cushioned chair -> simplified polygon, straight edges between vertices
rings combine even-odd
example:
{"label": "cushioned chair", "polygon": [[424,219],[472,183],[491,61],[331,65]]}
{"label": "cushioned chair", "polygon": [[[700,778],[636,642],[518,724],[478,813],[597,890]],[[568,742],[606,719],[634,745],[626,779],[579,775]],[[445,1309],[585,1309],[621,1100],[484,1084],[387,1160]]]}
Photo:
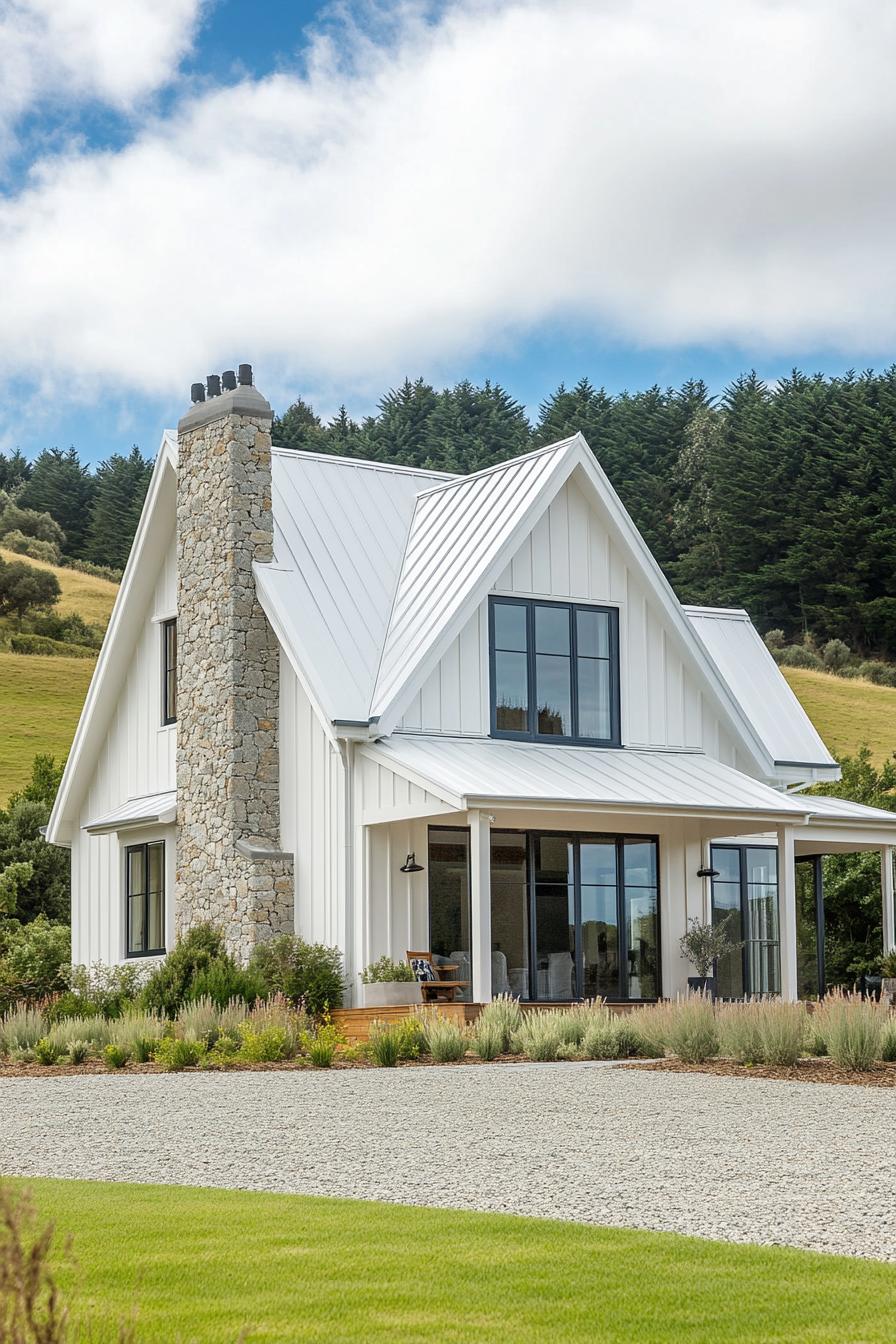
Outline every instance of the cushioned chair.
{"label": "cushioned chair", "polygon": [[574,967],[572,956],[569,952],[550,953],[548,960],[548,977],[549,995],[552,1000],[568,1001],[573,999],[573,989]]}
{"label": "cushioned chair", "polygon": [[445,978],[453,973],[455,977],[459,968],[452,963],[435,963],[431,951],[406,951],[407,960],[421,988],[423,1003],[441,1000],[453,1003],[458,991],[468,989],[468,980],[457,978]]}
{"label": "cushioned chair", "polygon": [[496,950],[492,952],[491,960],[492,980],[492,995],[495,996],[511,992],[511,987],[508,975],[507,960],[504,953]]}

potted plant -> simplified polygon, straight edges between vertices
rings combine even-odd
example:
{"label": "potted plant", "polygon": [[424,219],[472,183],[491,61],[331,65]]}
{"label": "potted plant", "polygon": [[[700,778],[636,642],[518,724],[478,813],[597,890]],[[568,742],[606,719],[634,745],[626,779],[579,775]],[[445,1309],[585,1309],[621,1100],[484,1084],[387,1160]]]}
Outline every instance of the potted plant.
{"label": "potted plant", "polygon": [[363,1007],[397,1006],[422,1003],[422,990],[408,962],[396,962],[386,955],[368,965],[361,974]]}
{"label": "potted plant", "polygon": [[686,933],[681,937],[679,945],[682,956],[694,966],[697,975],[688,977],[688,986],[691,991],[707,993],[713,1000],[716,994],[715,963],[719,957],[742,946],[729,938],[725,924],[717,925],[702,922],[695,917],[689,920]]}
{"label": "potted plant", "polygon": [[896,951],[890,951],[881,958],[881,1000],[893,1004],[896,999]]}

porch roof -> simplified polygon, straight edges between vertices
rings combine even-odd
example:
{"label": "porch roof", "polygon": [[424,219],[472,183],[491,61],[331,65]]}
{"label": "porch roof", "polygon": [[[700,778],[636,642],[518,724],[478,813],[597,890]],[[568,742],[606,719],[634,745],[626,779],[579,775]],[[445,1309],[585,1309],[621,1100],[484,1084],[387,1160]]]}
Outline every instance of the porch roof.
{"label": "porch roof", "polygon": [[564,804],[599,808],[620,813],[642,811],[706,814],[747,814],[801,823],[812,810],[812,800],[789,796],[700,753],[560,746],[476,738],[395,734],[363,749],[364,754],[461,810],[483,804]]}
{"label": "porch roof", "polygon": [[83,829],[91,834],[103,834],[150,824],[167,824],[175,821],[176,809],[176,791],[167,791],[161,793],[133,798],[128,800],[112,811],[96,819],[84,824]]}

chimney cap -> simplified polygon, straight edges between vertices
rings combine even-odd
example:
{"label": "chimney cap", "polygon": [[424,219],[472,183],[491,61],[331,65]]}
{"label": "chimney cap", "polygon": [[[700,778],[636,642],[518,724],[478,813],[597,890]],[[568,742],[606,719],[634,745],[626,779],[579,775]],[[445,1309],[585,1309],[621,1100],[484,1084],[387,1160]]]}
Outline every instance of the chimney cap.
{"label": "chimney cap", "polygon": [[238,366],[238,377],[240,386],[253,386],[253,372],[251,364],[243,363]]}
{"label": "chimney cap", "polygon": [[216,374],[209,374],[206,381],[207,385],[207,391],[209,398],[216,397],[221,394],[221,382],[220,375]]}
{"label": "chimney cap", "polygon": [[205,385],[201,382],[196,382],[191,385],[191,400],[194,404],[204,402],[205,400]]}
{"label": "chimney cap", "polygon": [[226,370],[221,376],[222,387],[224,391],[234,391],[237,386],[236,373],[232,370]]}

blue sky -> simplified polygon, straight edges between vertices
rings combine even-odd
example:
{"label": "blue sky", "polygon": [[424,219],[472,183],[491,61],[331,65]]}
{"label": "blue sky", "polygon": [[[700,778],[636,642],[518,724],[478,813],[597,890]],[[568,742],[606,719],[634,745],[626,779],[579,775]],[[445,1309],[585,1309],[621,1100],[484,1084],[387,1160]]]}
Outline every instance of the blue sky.
{"label": "blue sky", "polygon": [[136,443],[148,454],[186,406],[190,382],[247,359],[277,410],[300,392],[328,415],[342,402],[362,416],[388,387],[418,373],[438,384],[495,378],[532,411],[558,383],[586,376],[614,392],[703,377],[715,392],[750,367],[772,380],[796,366],[830,373],[891,363],[894,349],[892,186],[881,172],[896,123],[891,77],[894,24],[884,13],[859,32],[836,0],[744,1],[722,21],[710,0],[681,0],[673,18],[660,0],[604,7],[581,0],[463,0],[415,5],[217,0],[120,0],[116,8],[57,0],[52,17],[0,2],[0,135],[0,270],[9,281],[0,312],[0,449],[74,445],[92,463]]}

